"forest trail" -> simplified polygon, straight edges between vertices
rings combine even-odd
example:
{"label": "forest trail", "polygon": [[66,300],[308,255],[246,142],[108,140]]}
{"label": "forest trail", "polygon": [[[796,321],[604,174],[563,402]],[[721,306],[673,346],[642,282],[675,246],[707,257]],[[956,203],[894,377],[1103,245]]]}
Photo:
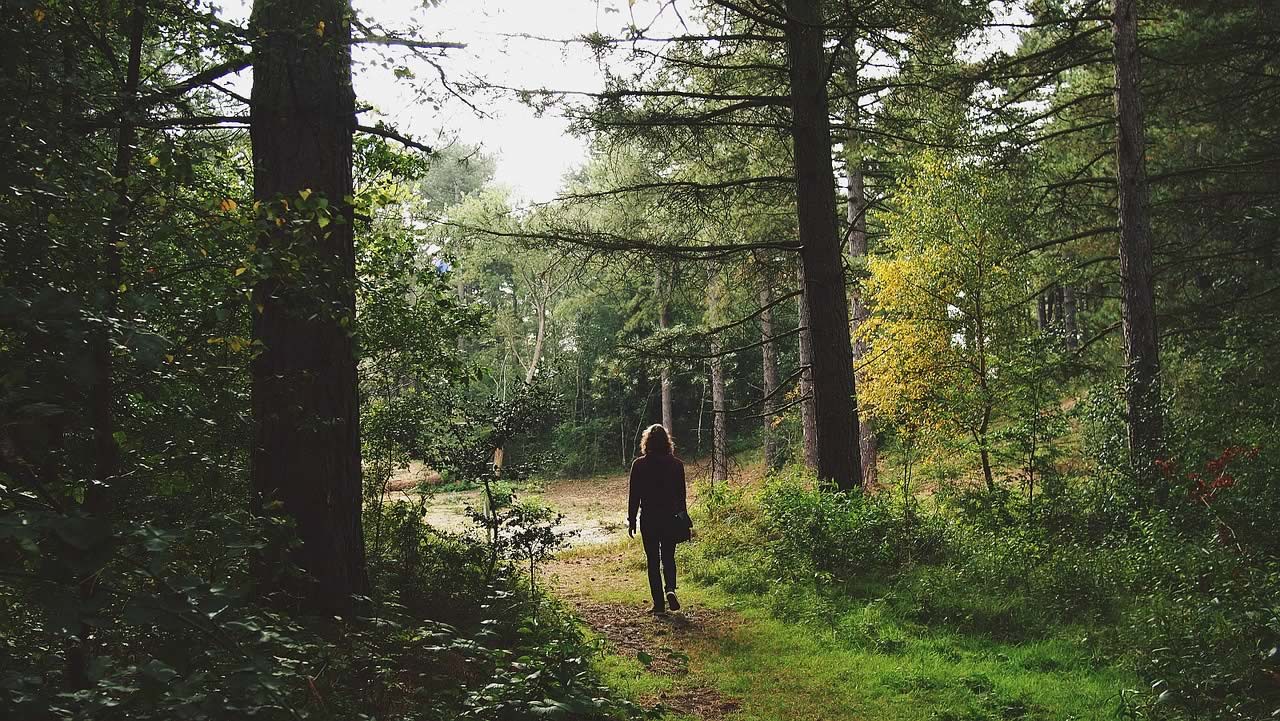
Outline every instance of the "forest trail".
{"label": "forest trail", "polygon": [[744,623],[734,612],[688,602],[682,610],[661,617],[649,614],[642,553],[638,554],[639,539],[571,550],[547,565],[542,572],[557,596],[570,606],[613,657],[614,676],[626,677],[636,700],[646,705],[660,704],[679,718],[722,720],[740,708],[739,702],[712,687],[699,673],[699,650],[720,644]]}
{"label": "forest trail", "polygon": [[[550,480],[541,485],[518,491],[519,497],[544,503],[565,516],[556,529],[567,534],[566,547],[573,548],[613,543],[626,538],[626,524],[628,477],[624,473],[583,478],[571,478]],[[434,527],[451,532],[470,532],[476,529],[465,513],[467,505],[480,505],[482,493],[479,489],[461,491],[441,491],[431,495],[426,505],[426,521]],[[709,459],[685,460],[689,482],[689,504],[695,504],[702,481],[708,475]],[[412,488],[411,481],[421,480],[426,474],[421,462],[415,462],[391,478],[388,487]],[[764,469],[757,463],[734,468],[734,484],[759,482]],[[416,501],[416,490],[390,490],[387,494],[387,502],[398,500]]]}

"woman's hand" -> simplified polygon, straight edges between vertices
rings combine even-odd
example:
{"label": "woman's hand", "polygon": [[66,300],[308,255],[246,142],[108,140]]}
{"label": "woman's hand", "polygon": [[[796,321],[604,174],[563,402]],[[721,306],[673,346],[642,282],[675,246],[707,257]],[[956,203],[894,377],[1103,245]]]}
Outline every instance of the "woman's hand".
{"label": "woman's hand", "polygon": [[628,533],[629,537],[634,538],[636,531],[636,523],[634,519],[629,519],[628,524]]}

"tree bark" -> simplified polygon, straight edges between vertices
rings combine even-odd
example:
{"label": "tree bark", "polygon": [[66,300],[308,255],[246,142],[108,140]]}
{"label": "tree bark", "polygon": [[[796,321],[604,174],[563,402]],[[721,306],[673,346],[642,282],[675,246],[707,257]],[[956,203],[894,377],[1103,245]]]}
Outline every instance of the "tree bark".
{"label": "tree bark", "polygon": [[[333,217],[326,226],[314,219],[300,227],[286,222],[263,234],[259,242],[266,252],[296,256],[303,266],[302,280],[267,275],[254,286],[254,337],[263,344],[251,367],[254,432],[251,454],[251,480],[259,510],[276,501],[293,520],[301,543],[293,558],[316,582],[313,588],[288,588],[309,611],[344,614],[352,609],[354,595],[367,591],[361,523],[361,463],[356,355],[353,339],[355,275],[352,194],[352,140],[355,108],[351,77],[349,3],[344,0],[256,0],[252,25],[258,29],[251,100],[255,198],[266,208],[278,208],[292,220],[306,219],[316,206],[298,203],[304,196],[324,198]],[[263,574],[267,592],[274,586]]]}
{"label": "tree bark", "polygon": [[[660,371],[662,424],[670,436],[674,434],[673,421],[673,409],[671,365],[669,361],[663,363]],[[655,272],[655,294],[657,301],[658,328],[664,331],[670,327],[669,300],[670,289],[669,285],[664,279],[661,266]]]}
{"label": "tree bark", "polygon": [[759,293],[759,302],[764,309],[760,316],[762,361],[762,387],[763,401],[762,406],[763,427],[762,432],[764,464],[767,472],[781,468],[781,457],[777,435],[774,428],[774,415],[777,404],[776,394],[780,383],[776,343],[772,340],[774,333],[774,325],[772,305],[773,295],[770,280],[766,279]]}
{"label": "tree bark", "polygon": [[[724,366],[722,353],[723,345],[718,334],[712,334],[710,339],[711,353],[710,364],[713,418],[712,447],[712,470],[711,479],[713,483],[726,481],[728,474],[727,439]],[[708,315],[712,323],[718,319],[722,297],[720,278],[712,278],[708,290]]]}
{"label": "tree bark", "polygon": [[1159,455],[1162,442],[1163,422],[1160,398],[1160,366],[1154,300],[1152,248],[1148,210],[1149,199],[1144,157],[1145,149],[1144,121],[1140,93],[1140,59],[1138,49],[1136,0],[1113,0],[1113,38],[1115,73],[1115,100],[1117,123],[1117,165],[1119,224],[1120,229],[1119,260],[1121,283],[1122,324],[1126,367],[1126,398],[1130,462],[1138,476],[1153,483],[1158,476],[1153,471],[1153,462]]}
{"label": "tree bark", "polygon": [[[104,299],[100,326],[91,336],[92,378],[88,399],[93,433],[95,483],[89,484],[85,494],[84,510],[90,515],[102,517],[109,514],[119,489],[112,488],[119,471],[119,449],[115,436],[116,427],[113,407],[115,396],[112,338],[117,315],[122,271],[122,249],[127,243],[132,204],[129,187],[134,149],[137,143],[137,102],[141,80],[141,65],[146,16],[144,3],[139,0],[132,4],[127,20],[129,47],[119,105],[121,117],[116,139],[115,157],[112,174],[116,188],[116,200],[110,215],[102,251],[100,288]],[[83,619],[67,649],[66,680],[71,689],[84,689],[90,687],[89,668],[93,652],[93,625]],[[96,593],[96,577],[90,575],[80,582],[78,591],[81,601],[87,604]]]}
{"label": "tree bark", "polygon": [[537,320],[535,343],[525,377],[525,384],[533,383],[544,350],[548,300],[543,299],[534,301]]}
{"label": "tree bark", "polygon": [[1079,335],[1077,321],[1077,302],[1075,290],[1072,286],[1067,285],[1062,288],[1063,306],[1063,329],[1066,347],[1070,350],[1075,350],[1079,343]]}
{"label": "tree bark", "polygon": [[805,292],[810,327],[814,398],[817,435],[817,471],[819,478],[833,481],[841,491],[861,486],[860,454],[854,451],[858,434],[848,307],[837,222],[826,75],[822,8],[820,0],[787,0],[785,28],[793,115],[791,126],[796,182],[797,214]]}
{"label": "tree bark", "polygon": [[812,339],[809,327],[808,304],[803,292],[804,284],[804,276],[802,271],[799,275],[802,290],[802,294],[798,301],[798,313],[800,330],[797,334],[798,340],[798,361],[802,369],[800,377],[800,391],[802,399],[800,405],[803,456],[806,467],[816,471],[818,465],[817,442],[817,427],[813,396]]}
{"label": "tree bark", "polygon": [[[864,175],[864,160],[861,150],[861,140],[857,125],[858,96],[855,91],[850,101],[851,108],[847,118],[848,132],[845,144],[848,200],[847,205],[847,221],[849,225],[849,252],[850,264],[858,275],[850,288],[851,329],[855,387],[861,376],[858,370],[867,354],[867,344],[857,334],[869,317],[869,311],[863,299],[861,269],[865,267],[868,250],[868,240],[866,218],[867,208]],[[875,487],[878,479],[878,447],[874,427],[861,411],[855,395],[855,400],[862,484],[866,487]],[[857,87],[857,55],[851,52],[846,76],[850,90]]]}

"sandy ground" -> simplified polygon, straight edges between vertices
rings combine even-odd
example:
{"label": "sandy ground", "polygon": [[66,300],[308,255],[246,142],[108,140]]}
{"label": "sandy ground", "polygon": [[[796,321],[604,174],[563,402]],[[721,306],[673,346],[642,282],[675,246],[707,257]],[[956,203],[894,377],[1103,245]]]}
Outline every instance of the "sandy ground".
{"label": "sandy ground", "polygon": [[[626,536],[626,516],[627,478],[623,476],[562,480],[548,483],[543,490],[518,493],[519,498],[541,501],[565,516],[557,530],[570,534],[567,542],[569,547],[606,543]],[[465,509],[469,506],[480,508],[484,494],[479,490],[435,492],[428,498],[425,517],[431,525],[442,530],[461,533],[475,532],[474,524],[466,517]],[[417,502],[417,493],[412,491],[388,491],[387,502],[402,500]]]}
{"label": "sandy ground", "polygon": [[[541,501],[565,516],[558,530],[571,534],[566,544],[570,548],[603,544],[625,538],[626,530],[628,480],[625,474],[583,479],[564,479],[547,482],[541,490],[524,492],[520,497]],[[428,500],[426,514],[427,522],[442,530],[465,533],[475,531],[474,526],[464,513],[468,504],[479,508],[482,502],[482,492],[477,490],[434,493]],[[388,487],[412,487],[411,482],[424,477],[429,472],[419,464],[414,464],[393,478]],[[686,461],[691,504],[695,502],[700,479],[706,476],[706,463]],[[746,467],[735,470],[738,476],[732,482],[741,483],[758,481],[760,468]],[[415,491],[388,491],[387,501],[403,500],[417,502]]]}

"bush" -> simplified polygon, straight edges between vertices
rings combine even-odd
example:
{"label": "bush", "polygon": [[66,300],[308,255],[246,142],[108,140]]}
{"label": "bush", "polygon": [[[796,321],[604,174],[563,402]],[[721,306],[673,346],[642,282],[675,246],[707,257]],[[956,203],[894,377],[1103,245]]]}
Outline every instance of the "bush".
{"label": "bush", "polygon": [[1271,719],[1280,714],[1280,559],[1221,543],[1215,533],[1192,537],[1178,531],[1167,517],[1157,517],[1140,524],[1141,541],[1139,558],[1146,590],[1139,611],[1134,613],[1128,630],[1140,673],[1149,679],[1159,701],[1181,707],[1195,716],[1208,715],[1223,719]]}
{"label": "bush", "polygon": [[948,527],[937,514],[922,514],[913,506],[898,506],[886,494],[842,493],[816,486],[799,471],[773,479],[763,492],[762,501],[772,551],[782,573],[794,577],[818,575],[840,580],[851,580],[866,574],[891,571],[913,563],[934,561],[941,557],[946,547]]}

